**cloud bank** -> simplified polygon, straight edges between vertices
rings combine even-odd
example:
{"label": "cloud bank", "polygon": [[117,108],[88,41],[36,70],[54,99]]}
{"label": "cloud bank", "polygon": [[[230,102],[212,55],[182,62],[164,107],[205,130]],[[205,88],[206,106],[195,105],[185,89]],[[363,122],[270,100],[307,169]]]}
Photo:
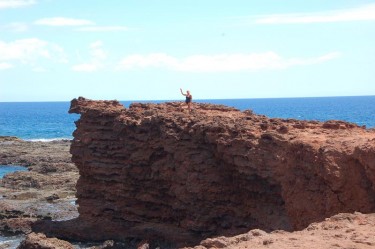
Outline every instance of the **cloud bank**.
{"label": "cloud bank", "polygon": [[194,55],[183,58],[178,58],[162,53],[156,53],[145,55],[141,55],[137,54],[128,56],[121,60],[117,67],[118,70],[131,70],[145,68],[162,68],[176,71],[195,72],[229,72],[248,71],[271,70],[286,69],[294,66],[311,65],[320,63],[334,59],[340,56],[340,53],[336,52],[329,53],[318,57],[310,58],[284,58],[274,52],[270,51],[271,52],[246,54],[230,54],[208,55]]}
{"label": "cloud bank", "polygon": [[0,70],[3,70],[13,68],[13,65],[9,63],[0,63]]}
{"label": "cloud bank", "polygon": [[102,26],[96,25],[96,23],[90,20],[73,18],[59,17],[53,17],[51,18],[44,18],[34,21],[34,25],[52,26],[59,27],[70,26],[74,26],[78,27],[74,30],[76,31],[87,32],[111,32],[128,31],[129,29],[128,27],[124,26],[117,25],[113,26]]}
{"label": "cloud bank", "polygon": [[17,8],[29,6],[34,4],[37,2],[34,0],[0,0],[0,9],[13,8]]}
{"label": "cloud bank", "polygon": [[34,24],[38,25],[53,26],[77,26],[90,25],[94,25],[95,23],[89,20],[81,19],[70,18],[60,17],[55,17],[51,18],[43,18],[35,21]]}
{"label": "cloud bank", "polygon": [[129,29],[128,27],[124,26],[91,26],[89,27],[85,27],[77,28],[76,31],[94,32],[106,32],[123,31],[128,31]]}
{"label": "cloud bank", "polygon": [[28,39],[24,39],[16,40],[12,42],[5,42],[0,40],[0,68],[4,70],[10,68],[15,67],[15,64],[23,64],[27,65],[36,66],[41,59],[46,60],[53,61],[61,63],[67,62],[63,49],[59,46],[55,44],[36,38],[30,38]]}
{"label": "cloud bank", "polygon": [[361,21],[375,21],[375,4],[369,4],[355,8],[332,11],[321,12],[305,13],[276,14],[272,15],[263,16],[255,20],[255,23],[260,24],[287,24],[310,23],[327,23],[338,22]]}
{"label": "cloud bank", "polygon": [[28,29],[28,25],[24,23],[18,22],[14,22],[3,26],[1,26],[1,30],[2,29],[9,31],[18,33],[27,31]]}

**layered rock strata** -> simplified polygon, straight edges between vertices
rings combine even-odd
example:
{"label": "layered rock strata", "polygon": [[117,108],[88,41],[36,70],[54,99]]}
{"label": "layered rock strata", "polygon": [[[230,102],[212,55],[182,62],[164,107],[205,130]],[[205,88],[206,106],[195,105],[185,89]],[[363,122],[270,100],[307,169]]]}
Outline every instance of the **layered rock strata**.
{"label": "layered rock strata", "polygon": [[72,100],[70,112],[80,114],[71,148],[72,159],[81,173],[77,185],[77,194],[80,217],[64,224],[44,225],[50,232],[64,237],[82,239],[124,239],[130,237],[152,239],[161,239],[182,245],[196,242],[213,235],[235,235],[256,227],[268,231],[278,229],[289,230],[302,229],[312,222],[319,221],[336,213],[358,211],[366,213],[375,211],[375,132],[353,124],[340,121],[320,122],[270,118],[247,111],[242,112],[233,108],[216,105],[193,103],[194,112],[190,113],[179,103],[147,104],[132,104],[127,110],[118,101],[95,101],[80,98]]}

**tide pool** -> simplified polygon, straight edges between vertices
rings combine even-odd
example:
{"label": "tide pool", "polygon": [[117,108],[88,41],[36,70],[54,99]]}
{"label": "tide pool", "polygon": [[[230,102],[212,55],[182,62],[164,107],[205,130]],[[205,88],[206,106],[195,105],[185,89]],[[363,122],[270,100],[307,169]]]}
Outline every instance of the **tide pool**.
{"label": "tide pool", "polygon": [[21,171],[27,171],[27,168],[22,166],[6,165],[0,165],[0,178],[2,178],[7,174],[12,172]]}

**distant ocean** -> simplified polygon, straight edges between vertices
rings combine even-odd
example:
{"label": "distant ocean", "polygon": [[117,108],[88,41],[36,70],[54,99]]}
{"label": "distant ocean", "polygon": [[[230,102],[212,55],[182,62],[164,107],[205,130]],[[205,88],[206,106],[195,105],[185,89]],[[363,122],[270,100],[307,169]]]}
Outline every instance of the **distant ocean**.
{"label": "distant ocean", "polygon": [[[292,118],[304,120],[316,120],[323,121],[335,119],[336,120],[342,120],[355,123],[359,125],[366,125],[368,129],[375,127],[375,96],[361,96],[357,97],[329,97],[307,98],[243,99],[194,100],[197,102],[206,103],[221,104],[234,107],[241,110],[251,109],[258,114],[263,114],[271,117],[288,118]],[[67,114],[71,102],[0,102],[0,136],[15,136],[23,139],[30,140],[48,141],[56,139],[71,139],[75,126],[74,121],[80,117],[75,114]],[[122,101],[121,103],[128,107],[133,101]],[[166,101],[134,101],[135,102],[147,102],[158,103]]]}

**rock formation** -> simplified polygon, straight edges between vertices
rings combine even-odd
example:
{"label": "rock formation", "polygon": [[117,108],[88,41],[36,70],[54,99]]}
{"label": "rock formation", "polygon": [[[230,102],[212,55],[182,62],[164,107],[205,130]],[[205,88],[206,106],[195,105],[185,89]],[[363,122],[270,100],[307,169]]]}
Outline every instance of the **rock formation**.
{"label": "rock formation", "polygon": [[118,101],[95,101],[80,98],[72,100],[70,112],[80,114],[71,148],[72,160],[79,169],[80,177],[76,186],[80,218],[57,224],[39,224],[39,229],[64,238],[84,240],[104,240],[108,239],[123,240],[129,237],[152,240],[158,239],[181,245],[193,245],[204,238],[220,235],[235,235],[257,228],[269,231],[277,229],[289,230],[302,229],[314,222],[341,212],[360,212],[367,213],[375,211],[375,131],[342,121],[331,121],[325,122],[270,118],[247,111],[241,112],[233,108],[216,105],[193,103],[193,113],[188,113],[179,103],[147,104],[132,104],[127,110]]}

